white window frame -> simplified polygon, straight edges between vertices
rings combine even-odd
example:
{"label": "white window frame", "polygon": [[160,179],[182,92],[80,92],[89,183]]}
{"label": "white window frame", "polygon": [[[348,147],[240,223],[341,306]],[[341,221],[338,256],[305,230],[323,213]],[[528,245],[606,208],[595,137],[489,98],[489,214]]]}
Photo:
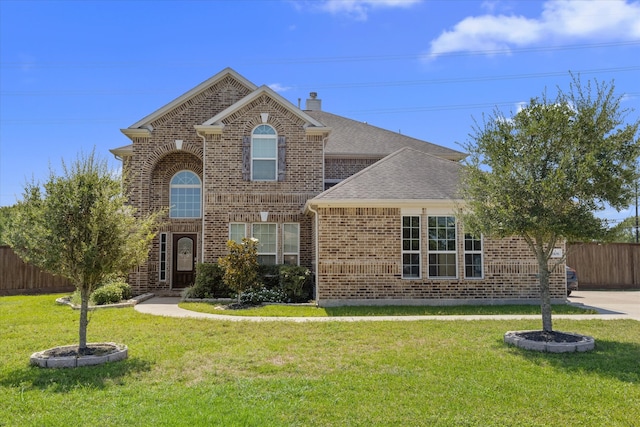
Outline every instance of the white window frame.
{"label": "white window frame", "polygon": [[[458,279],[458,241],[457,220],[454,215],[443,214],[441,215],[428,215],[426,227],[427,231],[427,273],[429,279],[443,280]],[[436,222],[438,222],[438,218],[453,218],[454,222],[453,229],[454,233],[454,237],[453,241],[454,245],[454,250],[431,249],[431,244],[431,233],[432,227],[430,227],[430,218],[436,218]],[[452,276],[434,275],[431,274],[431,268],[433,264],[431,261],[431,255],[453,255],[455,262],[454,270],[456,274]],[[437,235],[435,241],[446,240],[452,240],[450,239],[440,239]],[[435,232],[436,232],[441,228],[436,224]],[[446,231],[450,227],[445,227]]]}
{"label": "white window frame", "polygon": [[[257,253],[259,259],[261,255],[262,256],[274,256],[274,264],[278,264],[278,227],[277,223],[259,222],[261,223],[253,223],[251,227],[251,236],[258,239]],[[261,250],[263,245],[259,238],[255,236],[255,227],[264,225],[273,225],[275,228],[274,234],[275,238],[275,245],[274,243],[275,252],[265,252]]]}
{"label": "white window frame", "polygon": [[[422,275],[421,235],[421,219],[420,215],[401,215],[401,254],[402,276],[403,279],[412,280],[416,280],[421,279]],[[418,254],[418,272],[417,276],[411,275],[407,275],[405,272],[405,266],[408,265],[410,266],[414,264],[405,264],[404,259],[406,255],[415,255]],[[405,237],[405,218],[417,218],[418,222],[417,230],[418,234],[417,239],[415,236]],[[417,250],[411,248],[412,244],[416,239],[419,246]],[[412,230],[416,228],[411,225],[408,226]],[[409,245],[409,249],[407,249],[407,242]]]}
{"label": "white window frame", "polygon": [[[265,182],[277,181],[278,177],[278,135],[276,130],[272,126],[265,124],[257,125],[252,131],[251,136],[250,160],[251,174],[251,180],[254,181],[267,181]],[[275,152],[274,157],[258,157],[254,156],[254,140],[256,138],[272,140]],[[274,173],[273,178],[254,178],[254,161],[272,161],[274,165]],[[273,130],[274,134],[256,134],[255,132],[262,127],[267,127]]]}
{"label": "white window frame", "polygon": [[[282,240],[283,244],[282,253],[283,251],[282,263],[286,264],[285,260],[286,256],[290,256],[295,255],[296,257],[296,263],[291,265],[300,265],[300,223],[282,223]],[[296,251],[292,252],[286,251],[287,240],[285,236],[286,230],[288,226],[295,226],[296,228],[295,236],[296,240]]]}
{"label": "white window frame", "polygon": [[[229,233],[228,240],[232,240],[239,244],[242,244],[242,238],[246,238],[247,236],[247,224],[245,223],[229,223]],[[234,226],[239,226],[236,228],[243,228],[242,237],[239,241],[233,238],[233,230]]]}
{"label": "white window frame", "polygon": [[[169,198],[170,212],[169,214],[170,218],[185,218],[194,219],[202,217],[202,181],[198,175],[198,174],[190,170],[182,170],[173,175],[169,183]],[[175,190],[184,189],[190,189],[193,188],[198,188],[198,208],[197,215],[190,215],[186,216],[178,215],[179,211],[185,210],[174,205],[173,200],[174,188]],[[193,175],[197,180],[199,184],[174,184],[174,180],[179,174],[187,172]]]}
{"label": "white window frame", "polygon": [[162,232],[159,236],[159,262],[158,266],[159,280],[161,282],[166,282],[167,280],[167,233]]}
{"label": "white window frame", "polygon": [[[474,238],[471,234],[465,232],[463,245],[464,251],[464,275],[465,279],[475,280],[484,279],[484,253],[483,255],[484,243],[482,234],[479,239]],[[467,276],[467,255],[480,255],[480,276]],[[479,242],[480,246],[480,250],[472,248],[471,250],[467,250],[467,241],[475,242]],[[473,266],[473,264],[470,265]]]}

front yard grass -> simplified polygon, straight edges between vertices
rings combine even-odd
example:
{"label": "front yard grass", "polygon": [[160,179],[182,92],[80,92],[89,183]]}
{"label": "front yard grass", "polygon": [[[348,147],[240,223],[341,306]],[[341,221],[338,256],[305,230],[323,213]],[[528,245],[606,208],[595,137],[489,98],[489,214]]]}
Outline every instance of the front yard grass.
{"label": "front yard grass", "polygon": [[[424,315],[428,316],[443,315],[465,315],[540,314],[540,307],[536,305],[494,305],[472,306],[353,306],[331,307],[326,308],[311,306],[270,304],[242,309],[232,310],[224,309],[224,305],[220,303],[196,302],[180,302],[178,306],[188,310],[209,313],[242,316],[275,317],[329,317],[352,316],[401,316]],[[582,308],[565,304],[552,306],[552,314],[597,314],[596,310]]]}
{"label": "front yard grass", "polygon": [[88,334],[90,342],[112,341],[129,345],[129,359],[121,362],[71,370],[46,370],[28,366],[28,358],[32,352],[77,341],[78,312],[55,304],[56,296],[0,297],[0,426],[62,426],[82,424],[108,426],[502,426],[584,425],[633,426],[640,417],[640,322],[629,320],[555,320],[555,329],[595,336],[597,349],[589,353],[553,354],[530,352],[505,345],[501,340],[506,330],[539,329],[541,320],[499,321],[334,322],[312,323],[274,322],[261,323],[167,318],[141,314],[130,308],[92,311]]}

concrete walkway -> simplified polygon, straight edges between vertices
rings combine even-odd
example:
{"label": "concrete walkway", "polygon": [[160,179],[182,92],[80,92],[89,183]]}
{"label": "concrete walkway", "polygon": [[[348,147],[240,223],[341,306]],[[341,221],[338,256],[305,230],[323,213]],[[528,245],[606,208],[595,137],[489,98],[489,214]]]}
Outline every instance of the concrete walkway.
{"label": "concrete walkway", "polygon": [[[270,322],[277,321],[300,322],[319,322],[340,321],[344,322],[365,321],[422,321],[426,320],[437,321],[468,320],[500,320],[539,319],[541,315],[498,315],[440,316],[368,316],[338,317],[260,317],[234,316],[219,314],[202,313],[182,309],[177,305],[181,298],[175,297],[154,297],[136,305],[135,310],[142,313],[167,317],[202,318],[229,321]],[[640,292],[615,292],[575,291],[569,299],[572,304],[596,309],[602,314],[592,315],[554,315],[553,319],[567,319],[580,320],[601,319],[605,320],[624,319],[634,319],[640,321]]]}

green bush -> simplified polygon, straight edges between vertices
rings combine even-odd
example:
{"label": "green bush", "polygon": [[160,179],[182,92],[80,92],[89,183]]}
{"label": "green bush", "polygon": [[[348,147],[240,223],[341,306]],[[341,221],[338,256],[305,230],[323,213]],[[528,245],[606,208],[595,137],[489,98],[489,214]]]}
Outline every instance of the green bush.
{"label": "green bush", "polygon": [[279,283],[281,291],[286,295],[287,302],[306,302],[312,299],[312,284],[310,271],[306,267],[289,265],[281,265],[279,269]]}
{"label": "green bush", "polygon": [[[127,300],[132,298],[132,291],[130,285],[125,282],[121,279],[115,278],[110,278],[105,284],[101,286],[92,293],[89,300],[90,305],[98,305],[113,304],[121,302],[123,300]],[[80,293],[77,289],[71,296],[71,301],[73,304],[80,305],[81,301]]]}
{"label": "green bush", "polygon": [[281,289],[270,289],[263,288],[259,289],[251,289],[242,293],[240,296],[240,303],[248,305],[257,305],[266,302],[287,302],[287,297]]}
{"label": "green bush", "polygon": [[122,292],[122,300],[128,300],[132,298],[133,297],[132,290],[129,284],[122,280],[117,281],[111,283],[111,284],[120,288]]}
{"label": "green bush", "polygon": [[216,263],[198,263],[196,269],[196,277],[194,285],[183,292],[183,298],[228,298],[232,296],[234,292],[224,283],[224,270]]}
{"label": "green bush", "polygon": [[123,282],[113,282],[96,289],[91,296],[91,301],[96,305],[114,304],[118,303],[124,299],[129,299],[131,295],[131,291],[129,285]]}
{"label": "green bush", "polygon": [[263,285],[261,286],[267,289],[271,289],[278,288],[280,284],[280,269],[281,265],[258,265],[257,271],[258,277],[258,281]]}

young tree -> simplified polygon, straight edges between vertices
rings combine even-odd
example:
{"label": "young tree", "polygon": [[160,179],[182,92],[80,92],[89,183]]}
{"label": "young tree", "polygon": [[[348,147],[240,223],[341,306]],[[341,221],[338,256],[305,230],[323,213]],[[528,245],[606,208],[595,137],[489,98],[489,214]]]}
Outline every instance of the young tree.
{"label": "young tree", "polygon": [[621,109],[621,97],[614,94],[614,85],[597,82],[583,86],[575,76],[568,92],[560,90],[556,98],[551,100],[544,96],[533,99],[510,119],[496,110],[481,126],[476,121],[470,141],[465,147],[469,154],[460,190],[465,201],[462,216],[465,229],[471,232],[496,237],[521,236],[535,255],[538,263],[543,331],[551,333],[552,327],[549,280],[550,274],[563,260],[552,262],[551,255],[554,247],[565,239],[573,241],[585,241],[602,238],[606,233],[606,223],[595,216],[594,212],[604,209],[607,204],[619,210],[628,206],[632,195],[636,160],[640,154],[640,146],[636,135],[640,121],[624,124],[628,111]]}
{"label": "young tree", "polygon": [[150,243],[155,235],[157,215],[153,214],[137,219],[132,208],[126,205],[127,198],[122,191],[121,180],[110,171],[106,161],[96,157],[93,150],[88,156],[80,155],[76,161],[68,166],[63,160],[62,167],[64,173],[59,177],[51,170],[48,180],[41,185],[34,182],[26,185],[23,196],[11,213],[11,225],[6,236],[13,249],[24,260],[54,274],[69,278],[81,294],[81,304],[79,328],[79,353],[84,354],[87,350],[88,301],[91,294],[107,276],[117,272],[125,274],[133,267],[142,263],[147,258]]}
{"label": "young tree", "polygon": [[238,298],[238,303],[240,303],[240,297],[242,293],[256,286],[258,279],[257,271],[258,267],[257,256],[257,247],[258,243],[257,239],[251,238],[252,239],[243,238],[241,244],[229,239],[227,243],[227,247],[230,253],[224,257],[220,258],[218,264],[224,269],[224,281],[229,287],[237,292]]}

